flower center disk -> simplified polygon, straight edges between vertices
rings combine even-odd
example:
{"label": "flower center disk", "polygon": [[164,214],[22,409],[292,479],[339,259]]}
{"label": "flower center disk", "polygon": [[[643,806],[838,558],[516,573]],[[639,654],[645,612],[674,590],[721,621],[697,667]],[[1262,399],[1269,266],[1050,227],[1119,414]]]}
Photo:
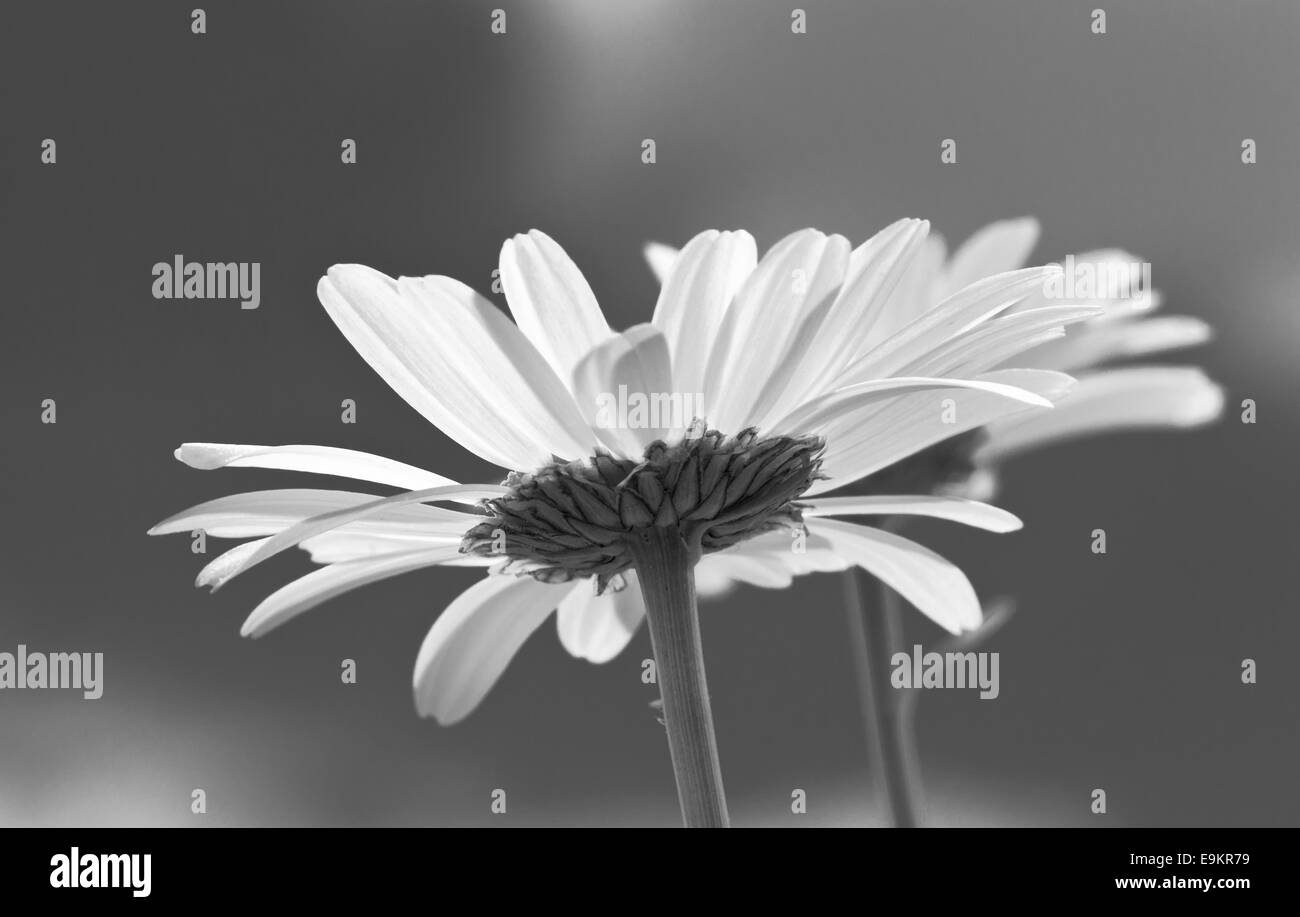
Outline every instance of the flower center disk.
{"label": "flower center disk", "polygon": [[631,540],[655,528],[675,528],[693,556],[714,552],[773,529],[802,527],[802,513],[796,500],[819,478],[824,441],[817,436],[760,436],[753,428],[729,437],[696,421],[678,444],[652,443],[639,461],[598,453],[591,459],[548,465],[532,473],[512,472],[504,483],[512,493],[483,503],[487,518],[464,535],[462,552],[508,559],[501,572],[526,573],[544,582],[560,583],[580,577],[596,577],[601,592],[613,577],[632,566]]}

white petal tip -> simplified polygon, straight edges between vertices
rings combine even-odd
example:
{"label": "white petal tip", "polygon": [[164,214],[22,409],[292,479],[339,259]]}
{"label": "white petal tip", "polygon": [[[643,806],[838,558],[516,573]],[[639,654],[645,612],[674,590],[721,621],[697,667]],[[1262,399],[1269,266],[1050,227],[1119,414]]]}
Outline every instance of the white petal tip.
{"label": "white petal tip", "polygon": [[224,447],[218,444],[200,443],[184,443],[173,452],[176,459],[189,467],[201,470],[212,470],[223,466],[228,458],[230,447]]}
{"label": "white petal tip", "polygon": [[1226,393],[1222,387],[1207,379],[1203,390],[1187,400],[1174,420],[1180,426],[1189,428],[1208,424],[1220,418],[1226,404]]}
{"label": "white petal tip", "polygon": [[196,578],[195,583],[196,588],[208,588],[210,593],[213,594],[223,586],[226,580],[214,574],[205,574],[202,570]]}
{"label": "white petal tip", "polygon": [[1024,526],[1023,520],[1011,513],[1006,513],[1005,517],[1001,518],[997,527],[989,530],[995,533],[1002,534],[1010,533],[1022,530]]}
{"label": "white petal tip", "polygon": [[417,696],[416,701],[417,715],[423,719],[433,719],[439,726],[446,727],[454,725],[464,719],[468,713],[451,714],[422,703]]}

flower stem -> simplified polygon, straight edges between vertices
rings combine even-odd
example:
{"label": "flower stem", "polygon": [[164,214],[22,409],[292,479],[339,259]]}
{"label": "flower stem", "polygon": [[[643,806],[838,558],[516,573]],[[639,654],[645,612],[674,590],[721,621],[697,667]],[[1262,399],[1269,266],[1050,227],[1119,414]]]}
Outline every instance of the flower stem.
{"label": "flower stem", "polygon": [[[874,745],[876,761],[884,782],[892,823],[899,828],[920,827],[919,804],[921,789],[910,704],[904,703],[905,690],[892,688],[890,667],[892,656],[901,649],[901,599],[886,585],[864,571],[852,569],[844,574],[844,586],[854,663],[867,735]],[[879,608],[868,607],[862,596],[877,589],[880,596]]]}
{"label": "flower stem", "polygon": [[631,550],[646,607],[663,706],[663,713],[685,827],[729,827],[728,818],[705,675],[694,582],[694,559],[675,529],[658,527],[643,530],[632,538]]}

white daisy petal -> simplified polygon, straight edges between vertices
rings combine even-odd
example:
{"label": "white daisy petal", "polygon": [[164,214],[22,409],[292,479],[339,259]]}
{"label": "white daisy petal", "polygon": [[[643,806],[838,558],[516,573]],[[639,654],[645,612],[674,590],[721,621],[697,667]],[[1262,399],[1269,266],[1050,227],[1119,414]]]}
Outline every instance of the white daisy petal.
{"label": "white daisy petal", "polygon": [[308,445],[275,446],[205,443],[184,443],[173,453],[177,459],[192,468],[210,470],[226,467],[249,467],[298,471],[349,478],[411,490],[457,484],[453,480],[411,465],[375,455],[342,448]]}
{"label": "white daisy petal", "polygon": [[271,539],[267,537],[242,543],[231,548],[219,555],[203,567],[197,575],[195,582],[196,587],[215,587],[238,571],[239,567],[266,545]]}
{"label": "white daisy petal", "polygon": [[1212,336],[1212,329],[1207,323],[1197,318],[1185,316],[1166,316],[1138,321],[1092,322],[1057,341],[1037,347],[1016,357],[1016,366],[1026,368],[1046,368],[1068,372],[1119,359],[1129,359],[1155,353],[1194,346],[1207,342]]}
{"label": "white daisy petal", "polygon": [[303,576],[278,589],[259,604],[241,626],[241,636],[260,637],[297,616],[334,597],[356,588],[419,569],[440,564],[460,556],[458,543],[438,547],[404,551],[384,556],[334,563]]}
{"label": "white daisy petal", "polygon": [[803,317],[787,349],[788,356],[769,370],[755,404],[768,406],[762,416],[754,416],[750,422],[764,430],[772,419],[829,388],[860,351],[860,344],[881,317],[894,289],[925,240],[929,225],[925,221],[908,219],[897,221],[851,252],[844,281],[834,298],[825,299]]}
{"label": "white daisy petal", "polygon": [[[821,434],[828,440],[822,469],[829,479],[815,482],[804,496],[812,496],[844,485],[890,465],[930,445],[1004,417],[1027,411],[1043,410],[1012,399],[1003,394],[966,388],[952,388],[902,395],[879,407],[869,405],[860,415],[850,412],[827,424]],[[1029,391],[1055,404],[1075,382],[1069,375],[1041,370],[1000,370],[980,375],[976,381],[994,382]]]}
{"label": "white daisy petal", "polygon": [[695,582],[697,598],[702,599],[715,599],[720,598],[732,592],[739,582],[724,566],[709,560],[716,555],[706,555],[695,568]]}
{"label": "white daisy petal", "polygon": [[268,538],[260,548],[211,583],[214,591],[234,577],[269,558],[310,538],[386,511],[392,507],[416,503],[442,501],[464,498],[489,499],[506,495],[508,491],[502,487],[484,485],[434,488],[406,493],[314,516],[292,526]]}
{"label": "white daisy petal", "polygon": [[[421,549],[428,549],[450,545],[460,548],[462,536],[356,532],[344,527],[303,541],[299,547],[308,552],[311,560],[319,564],[339,563]],[[467,554],[462,554],[446,563],[457,566],[490,566],[497,560],[491,557]]]}
{"label": "white daisy petal", "polygon": [[849,242],[842,236],[828,236],[814,230],[802,230],[782,239],[764,256],[738,293],[724,317],[709,357],[702,390],[709,413],[709,425],[720,430],[739,431],[764,414],[769,404],[759,401],[760,394],[770,398],[753,383],[794,357],[788,352],[801,321],[838,292],[847,269],[850,252]]}
{"label": "white daisy petal", "polygon": [[643,248],[643,255],[651,271],[658,283],[663,284],[669,276],[679,253],[678,249],[663,243],[655,242],[650,242]]}
{"label": "white daisy petal", "polygon": [[866,382],[859,382],[831,392],[813,400],[772,424],[768,430],[773,433],[808,434],[826,435],[826,431],[859,420],[868,409],[880,409],[881,405],[903,397],[909,392],[962,389],[976,390],[1026,405],[1051,408],[1053,402],[1036,392],[986,378],[971,379],[899,376]]}
{"label": "white daisy petal", "polygon": [[999,533],[1013,532],[1022,528],[1023,522],[1012,513],[994,506],[968,499],[927,495],[909,495],[905,496],[856,496],[813,499],[805,503],[803,510],[803,518],[830,517],[861,515],[916,515],[944,519]]}
{"label": "white daisy petal", "polygon": [[989,440],[976,456],[982,462],[998,461],[1023,450],[1077,437],[1124,430],[1153,429],[1186,429],[1211,422],[1221,414],[1224,403],[1224,391],[1198,367],[1141,366],[1106,370],[1080,377],[1077,385],[1059,402],[1054,410],[1038,416],[1009,418],[988,425]]}
{"label": "white daisy petal", "polygon": [[616,657],[632,639],[645,616],[645,605],[635,570],[624,573],[625,587],[617,592],[607,588],[606,593],[597,597],[591,583],[584,583],[582,587],[573,589],[559,604],[557,615],[557,631],[561,643],[570,654],[594,663],[605,663]]}
{"label": "white daisy petal", "polygon": [[578,360],[587,352],[613,334],[584,275],[559,245],[542,231],[533,230],[526,234],[519,234],[504,243],[499,258],[500,277],[510,310],[519,328],[548,362],[560,379],[568,380]]}
{"label": "white daisy petal", "polygon": [[432,276],[399,279],[399,289],[423,306],[430,333],[436,334],[445,364],[440,369],[440,388],[468,410],[480,436],[489,435],[506,446],[525,463],[506,467],[521,471],[551,461],[553,456],[571,459],[589,455],[595,440],[567,386],[523,333],[493,304],[466,285],[447,277]]}
{"label": "white daisy petal", "polygon": [[719,232],[710,230],[699,234],[688,243],[680,254],[672,253],[671,270],[666,270],[651,323],[664,332],[671,357],[676,390],[693,393],[703,392],[706,365],[724,317],[736,294],[755,267],[757,255],[754,239],[748,232]]}
{"label": "white daisy petal", "polygon": [[981,606],[972,586],[961,570],[940,556],[916,543],[890,532],[830,519],[810,519],[807,524],[810,531],[827,538],[844,557],[872,574],[895,590],[923,613],[950,632],[957,633],[978,627],[982,619]]}
{"label": "white daisy petal", "polygon": [[[724,552],[714,555],[708,555],[709,564],[702,562],[697,566],[697,591],[700,568],[704,569],[704,578],[708,594],[718,595],[720,586],[725,591],[724,583],[743,583],[761,588],[782,589],[790,586],[795,573],[782,564],[772,563],[770,559],[751,556],[741,552]],[[711,585],[715,580],[718,585]]]}
{"label": "white daisy petal", "polygon": [[573,589],[589,588],[587,583],[552,585],[541,583],[532,578],[489,575],[459,595],[436,620],[420,648],[414,671],[414,691],[417,710],[423,716],[432,716],[442,725],[454,724],[469,714],[487,693],[526,640]]}
{"label": "white daisy petal", "polygon": [[[231,495],[202,503],[166,519],[148,530],[150,535],[185,533],[202,530],[209,536],[224,538],[243,538],[274,534],[309,518],[337,510],[369,504],[381,498],[370,494],[325,490],[292,489],[260,491]],[[446,535],[464,531],[481,519],[480,515],[431,506],[411,505],[390,508],[352,524],[353,530],[375,533]]]}
{"label": "white daisy petal", "polygon": [[776,531],[754,537],[723,551],[705,555],[695,568],[697,594],[706,597],[715,597],[726,593],[738,582],[762,588],[785,588],[791,584],[793,577],[818,572],[838,572],[848,568],[849,562],[837,554],[828,540],[811,532],[795,533]]}
{"label": "white daisy petal", "polygon": [[946,247],[942,237],[930,232],[912,258],[904,274],[883,308],[878,319],[857,344],[854,358],[862,356],[916,319],[945,296],[936,294],[937,285],[936,280],[941,274],[946,258]]}
{"label": "white daisy petal", "polygon": [[580,360],[574,371],[573,391],[588,423],[604,445],[617,455],[640,460],[650,442],[681,432],[694,417],[672,417],[674,398],[680,415],[686,402],[682,392],[675,390],[667,342],[662,332],[650,323],[633,327],[596,347]]}
{"label": "white daisy petal", "polygon": [[[493,400],[503,392],[519,392],[529,386],[520,379],[540,359],[525,360],[525,370],[511,363],[525,348],[516,346],[508,357],[501,345],[511,334],[502,326],[511,324],[491,304],[472,295],[444,295],[434,304],[403,291],[398,282],[366,267],[336,264],[318,284],[318,296],[328,313],[356,350],[395,391],[438,428],[466,448],[490,462],[509,469],[528,469],[549,458],[549,447],[576,452],[576,443],[563,434],[567,426],[544,410],[536,417],[534,430],[547,434],[534,440],[518,427],[525,408],[538,408],[561,383],[553,377],[536,379],[539,391],[520,405]],[[576,406],[570,407],[570,426],[582,427]]]}
{"label": "white daisy petal", "polygon": [[969,376],[989,371],[1014,357],[1014,368],[1035,368],[1024,364],[1020,356],[1023,352],[1044,342],[1060,339],[1069,327],[1097,317],[1099,309],[1089,306],[1046,307],[999,316],[944,344],[904,368],[904,373],[918,375],[936,375],[947,374]]}
{"label": "white daisy petal", "polygon": [[1004,273],[978,281],[960,290],[926,312],[898,332],[858,359],[850,366],[842,381],[851,382],[893,375],[951,340],[1007,309],[1026,296],[1042,289],[1050,277],[1062,273],[1060,266],[1049,265]]}

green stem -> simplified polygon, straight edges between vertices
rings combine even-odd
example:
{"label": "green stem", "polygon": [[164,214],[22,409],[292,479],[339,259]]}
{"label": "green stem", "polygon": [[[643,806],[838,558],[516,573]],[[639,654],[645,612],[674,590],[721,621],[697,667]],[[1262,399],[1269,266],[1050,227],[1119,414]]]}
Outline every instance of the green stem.
{"label": "green stem", "polygon": [[663,711],[684,825],[688,827],[729,827],[729,823],[705,676],[694,582],[694,559],[675,529],[657,527],[643,530],[632,538],[631,549],[646,608],[663,705]]}
{"label": "green stem", "polygon": [[[876,763],[883,780],[893,826],[901,828],[920,827],[919,804],[921,789],[910,704],[905,703],[905,691],[891,686],[891,659],[902,647],[901,599],[888,587],[864,571],[853,569],[845,572],[844,585],[854,664],[867,734],[875,750]],[[879,608],[869,607],[862,595],[878,590],[881,599]]]}

